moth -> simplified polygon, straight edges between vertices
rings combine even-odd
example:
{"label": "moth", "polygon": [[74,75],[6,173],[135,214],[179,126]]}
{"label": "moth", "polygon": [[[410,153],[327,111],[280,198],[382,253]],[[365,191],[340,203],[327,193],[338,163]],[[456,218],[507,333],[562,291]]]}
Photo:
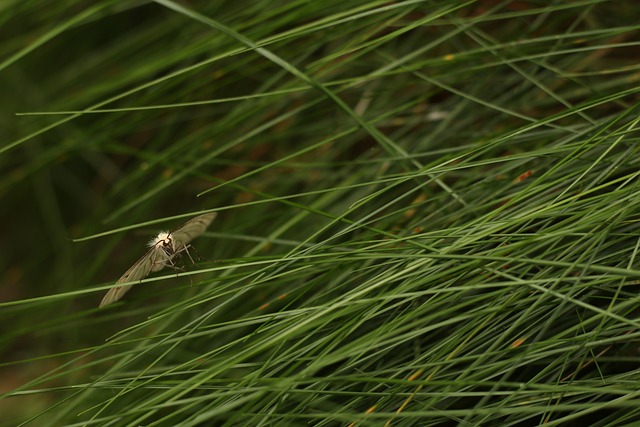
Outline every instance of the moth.
{"label": "moth", "polygon": [[[167,232],[161,232],[154,238],[149,241],[148,246],[150,248],[145,255],[140,258],[134,265],[125,272],[115,284],[118,285],[123,283],[140,281],[151,273],[159,271],[169,265],[173,265],[172,260],[177,254],[187,250],[191,241],[202,234],[208,227],[218,214],[214,212],[200,215],[190,220],[171,231]],[[133,283],[123,286],[118,286],[111,288],[101,301],[100,308],[104,307],[122,298],[134,284]]]}

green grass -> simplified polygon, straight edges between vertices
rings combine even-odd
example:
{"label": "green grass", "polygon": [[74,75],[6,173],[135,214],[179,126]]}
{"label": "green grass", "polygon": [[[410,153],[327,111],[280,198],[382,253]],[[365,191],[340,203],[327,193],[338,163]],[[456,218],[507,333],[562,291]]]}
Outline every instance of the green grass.
{"label": "green grass", "polygon": [[[112,2],[13,0],[0,6],[0,89],[2,232],[0,425],[67,426],[301,426],[511,426],[556,425],[627,426],[640,419],[638,225],[640,209],[638,123],[640,7],[634,3],[590,0],[562,2],[356,1],[289,2]],[[117,303],[100,310],[96,306],[108,288],[143,254],[147,239],[209,209],[220,213],[208,231],[194,242],[197,262],[152,274]]]}

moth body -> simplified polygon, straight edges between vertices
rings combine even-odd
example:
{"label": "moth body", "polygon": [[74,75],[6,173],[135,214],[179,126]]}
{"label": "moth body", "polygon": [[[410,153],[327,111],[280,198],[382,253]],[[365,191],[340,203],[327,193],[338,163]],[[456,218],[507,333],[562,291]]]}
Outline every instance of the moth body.
{"label": "moth body", "polygon": [[150,272],[156,272],[161,270],[168,265],[170,265],[172,260],[178,252],[174,240],[169,232],[161,232],[147,243],[150,248],[152,263],[150,267]]}
{"label": "moth body", "polygon": [[118,285],[125,283],[130,283],[122,286],[117,286],[109,290],[101,302],[100,307],[108,305],[118,300],[133,286],[133,282],[138,281],[146,277],[149,273],[160,271],[165,267],[173,264],[172,259],[179,253],[188,249],[190,241],[202,234],[215,218],[217,214],[215,212],[201,215],[190,220],[170,232],[161,232],[154,238],[149,241],[147,245],[150,248],[147,253],[134,264],[115,284]]}
{"label": "moth body", "polygon": [[157,236],[151,239],[148,243],[148,247],[152,248],[161,245],[164,247],[173,246],[173,240],[170,233],[169,232],[161,231]]}

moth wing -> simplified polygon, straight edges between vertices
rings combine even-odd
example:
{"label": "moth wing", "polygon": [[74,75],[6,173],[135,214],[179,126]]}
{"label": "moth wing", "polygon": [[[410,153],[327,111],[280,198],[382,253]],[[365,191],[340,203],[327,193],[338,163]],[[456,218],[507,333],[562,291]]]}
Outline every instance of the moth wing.
{"label": "moth wing", "polygon": [[209,213],[198,216],[188,221],[169,233],[174,242],[174,248],[177,250],[188,244],[195,238],[204,233],[204,232],[216,217],[217,213],[215,212]]}
{"label": "moth wing", "polygon": [[[153,247],[131,267],[127,270],[119,280],[114,284],[116,285],[128,282],[136,282],[146,277],[151,271],[158,256],[158,251],[163,249],[157,247]],[[130,290],[134,283],[128,285],[111,288],[103,298],[99,306],[101,308],[119,300]]]}

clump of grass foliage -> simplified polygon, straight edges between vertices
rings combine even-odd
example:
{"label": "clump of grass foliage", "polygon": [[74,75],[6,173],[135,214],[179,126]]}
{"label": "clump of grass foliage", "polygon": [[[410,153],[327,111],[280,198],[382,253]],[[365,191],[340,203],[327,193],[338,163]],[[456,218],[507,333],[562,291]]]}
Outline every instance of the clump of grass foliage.
{"label": "clump of grass foliage", "polygon": [[[638,215],[640,210],[638,110],[639,3],[593,0],[537,1],[173,1],[7,0],[0,11],[3,39],[0,45],[2,206],[1,373],[0,425],[101,426],[425,426],[630,425],[640,417]],[[194,242],[195,264],[183,256],[176,269],[152,274],[117,303],[98,310],[101,296],[145,250],[145,240],[207,210],[220,213],[208,231]]]}

